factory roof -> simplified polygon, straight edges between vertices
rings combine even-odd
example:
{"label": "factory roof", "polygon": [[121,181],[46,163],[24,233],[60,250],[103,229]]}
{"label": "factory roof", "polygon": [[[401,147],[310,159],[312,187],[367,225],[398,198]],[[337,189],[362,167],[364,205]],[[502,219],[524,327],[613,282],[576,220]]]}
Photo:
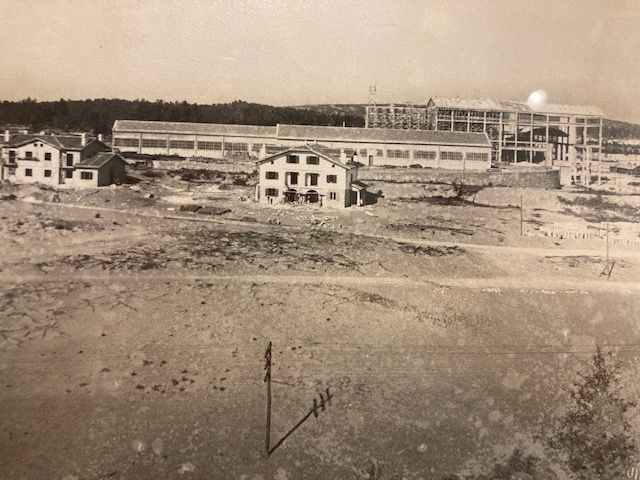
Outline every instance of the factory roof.
{"label": "factory roof", "polygon": [[181,122],[145,121],[133,120],[116,120],[113,127],[113,132],[124,132],[129,131],[133,132],[193,134],[235,136],[275,137],[276,133],[276,127],[272,126],[239,125],[235,124],[193,123]]}
{"label": "factory roof", "polygon": [[432,97],[429,103],[438,107],[456,109],[503,111],[509,111],[531,113],[558,114],[565,115],[604,116],[603,112],[600,108],[593,106],[561,105],[557,104],[544,104],[537,108],[532,108],[525,102],[497,100],[456,98]]}
{"label": "factory roof", "polygon": [[429,144],[491,146],[490,141],[485,133],[450,132],[438,131],[373,128],[338,127],[297,125],[278,125],[277,135],[279,139],[334,141],[372,143],[415,144]]}

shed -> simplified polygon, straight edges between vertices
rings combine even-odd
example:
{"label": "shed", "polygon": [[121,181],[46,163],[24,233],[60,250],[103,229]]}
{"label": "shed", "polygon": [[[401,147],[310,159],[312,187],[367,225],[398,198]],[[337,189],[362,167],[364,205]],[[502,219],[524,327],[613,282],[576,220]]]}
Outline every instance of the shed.
{"label": "shed", "polygon": [[88,187],[97,187],[109,185],[115,183],[121,183],[126,178],[126,162],[118,153],[112,152],[101,152],[79,163],[74,166],[74,185]]}

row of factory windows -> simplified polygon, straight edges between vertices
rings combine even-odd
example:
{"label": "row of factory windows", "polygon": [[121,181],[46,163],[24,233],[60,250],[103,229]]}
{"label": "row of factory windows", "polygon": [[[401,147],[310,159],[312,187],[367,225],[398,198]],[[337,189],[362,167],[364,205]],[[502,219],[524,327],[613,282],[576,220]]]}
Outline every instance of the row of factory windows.
{"label": "row of factory windows", "polygon": [[490,111],[464,110],[437,109],[437,115],[439,120],[443,118],[450,120],[453,117],[459,119],[465,119],[467,118],[479,120],[485,118],[485,112],[487,121],[516,121],[516,120],[528,123],[535,122],[547,122],[567,123],[571,122],[580,123],[586,123],[596,125],[600,125],[600,117],[585,117],[579,116],[572,120],[573,117],[552,115],[509,112]]}
{"label": "row of factory windows", "polygon": [[[391,158],[406,159],[411,158],[411,150],[403,149],[386,149],[386,158]],[[186,149],[191,150],[195,148],[195,141],[175,140],[169,140],[169,148],[174,149]],[[418,159],[435,160],[438,153],[434,150],[413,150],[413,158]],[[117,147],[139,147],[139,139],[127,138],[114,138],[114,145]],[[153,148],[167,148],[167,141],[163,139],[142,139],[142,147]],[[249,144],[240,142],[224,142],[225,151],[249,151]],[[197,141],[198,150],[222,150],[222,142]],[[449,152],[443,151],[441,154],[441,159],[446,160],[462,160],[462,152]],[[488,153],[483,153],[467,152],[467,160],[471,154],[474,160],[485,161],[488,159]],[[357,152],[360,157],[365,158],[374,150],[360,149]],[[294,155],[287,155],[287,163],[298,163],[298,156]],[[318,164],[318,157],[307,157],[307,164]],[[376,157],[385,157],[385,152],[383,149],[375,149],[375,153]],[[253,144],[252,151],[256,152],[261,149],[262,144]]]}
{"label": "row of factory windows", "polygon": [[[170,149],[180,149],[193,150],[195,147],[195,141],[187,140],[169,140],[168,143]],[[119,147],[133,147],[138,148],[140,145],[140,140],[135,138],[122,138],[116,137],[114,140],[114,146]],[[163,139],[142,139],[142,147],[147,148],[167,148],[167,140]],[[197,141],[198,150],[216,150],[221,151],[223,146],[223,142],[205,141]],[[242,142],[225,142],[224,145],[226,151],[249,151],[249,144]]]}

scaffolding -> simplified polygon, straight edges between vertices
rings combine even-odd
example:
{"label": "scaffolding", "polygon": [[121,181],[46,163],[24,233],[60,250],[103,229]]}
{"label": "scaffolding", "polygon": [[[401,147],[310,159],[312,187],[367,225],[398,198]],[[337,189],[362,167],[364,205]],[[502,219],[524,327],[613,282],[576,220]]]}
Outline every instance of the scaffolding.
{"label": "scaffolding", "polygon": [[518,163],[525,162],[534,164],[557,165],[567,164],[580,171],[589,170],[593,161],[600,161],[602,146],[602,113],[598,108],[563,105],[549,105],[547,110],[533,110],[525,104],[519,102],[449,99],[435,97],[429,100],[428,105],[404,104],[394,104],[380,105],[372,102],[366,107],[366,128],[416,129],[457,132],[486,132],[492,144],[492,163]]}
{"label": "scaffolding", "polygon": [[386,105],[378,105],[375,103],[371,103],[367,106],[365,124],[366,128],[383,128],[402,129],[429,130],[428,113],[426,105],[418,105],[409,102],[399,105],[394,104]]}

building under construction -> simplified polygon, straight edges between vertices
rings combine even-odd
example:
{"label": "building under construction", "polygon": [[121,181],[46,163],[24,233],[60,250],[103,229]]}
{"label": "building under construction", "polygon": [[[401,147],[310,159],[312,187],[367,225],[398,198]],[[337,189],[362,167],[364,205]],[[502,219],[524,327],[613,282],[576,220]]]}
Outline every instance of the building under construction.
{"label": "building under construction", "polygon": [[492,144],[492,163],[515,163],[522,162],[550,165],[571,165],[578,171],[589,167],[592,160],[599,159],[602,146],[602,111],[596,107],[546,104],[537,110],[522,102],[500,101],[432,97],[427,104],[389,104],[385,105],[371,104],[366,109],[366,128],[412,129],[457,132],[487,132]]}

